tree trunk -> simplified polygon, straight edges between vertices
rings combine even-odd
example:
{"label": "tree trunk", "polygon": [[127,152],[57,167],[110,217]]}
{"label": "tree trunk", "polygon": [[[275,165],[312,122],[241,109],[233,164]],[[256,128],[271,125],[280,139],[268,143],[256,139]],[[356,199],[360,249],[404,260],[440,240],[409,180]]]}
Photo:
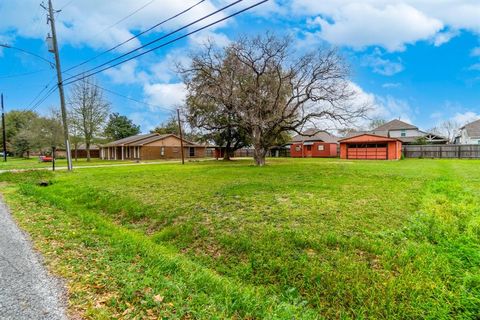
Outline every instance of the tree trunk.
{"label": "tree trunk", "polygon": [[87,162],[90,162],[90,143],[86,143],[86,148]]}
{"label": "tree trunk", "polygon": [[227,142],[224,152],[223,160],[226,161],[232,160],[231,159],[231,149],[230,142]]}
{"label": "tree trunk", "polygon": [[264,166],[265,164],[265,160],[266,154],[267,152],[265,148],[257,145],[255,145],[254,148],[254,160],[256,165],[259,166]]}

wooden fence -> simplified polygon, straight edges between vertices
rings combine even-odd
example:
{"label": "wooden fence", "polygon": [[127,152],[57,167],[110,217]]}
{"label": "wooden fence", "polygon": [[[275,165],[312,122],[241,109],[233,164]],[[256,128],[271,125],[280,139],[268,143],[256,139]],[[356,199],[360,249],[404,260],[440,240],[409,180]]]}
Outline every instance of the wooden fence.
{"label": "wooden fence", "polygon": [[480,159],[480,145],[403,145],[403,153],[406,158],[447,158],[476,159]]}

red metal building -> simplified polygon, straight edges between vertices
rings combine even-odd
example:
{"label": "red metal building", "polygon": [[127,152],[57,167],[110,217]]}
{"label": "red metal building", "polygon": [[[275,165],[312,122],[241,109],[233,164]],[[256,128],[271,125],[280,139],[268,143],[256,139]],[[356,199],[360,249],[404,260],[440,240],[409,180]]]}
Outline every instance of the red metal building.
{"label": "red metal building", "polygon": [[363,134],[340,140],[340,159],[355,159],[378,160],[397,160],[401,158],[402,148],[402,142],[398,139],[392,138],[371,134]]}

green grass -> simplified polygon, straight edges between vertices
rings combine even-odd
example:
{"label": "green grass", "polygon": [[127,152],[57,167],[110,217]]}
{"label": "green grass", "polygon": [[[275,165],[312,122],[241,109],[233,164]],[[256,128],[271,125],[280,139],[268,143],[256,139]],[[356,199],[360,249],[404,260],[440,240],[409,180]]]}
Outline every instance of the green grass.
{"label": "green grass", "polygon": [[[285,159],[271,161],[267,167],[257,168],[248,161],[190,163],[184,166],[173,164],[79,170],[72,173],[56,172],[7,173],[0,176],[6,182],[3,191],[18,221],[31,235],[54,272],[69,280],[71,310],[89,318],[193,318],[208,319],[217,318],[314,319],[319,318],[474,319],[480,316],[480,161],[443,160],[367,161],[345,161],[333,159]],[[49,187],[38,187],[36,181],[50,179],[52,183]]]}
{"label": "green grass", "polygon": [[[0,159],[0,170],[24,170],[46,168],[52,168],[52,162],[40,162],[38,157],[24,158],[14,158],[8,157],[7,162],[3,162],[3,159]],[[106,165],[131,164],[136,162],[129,160],[104,160],[96,158],[92,158],[90,162],[85,159],[78,159],[77,161],[73,160],[73,164],[74,168],[77,167],[89,166]],[[56,159],[56,167],[67,167],[67,159]],[[156,161],[150,160],[152,161],[142,161],[142,163],[156,162],[160,162],[161,160]]]}

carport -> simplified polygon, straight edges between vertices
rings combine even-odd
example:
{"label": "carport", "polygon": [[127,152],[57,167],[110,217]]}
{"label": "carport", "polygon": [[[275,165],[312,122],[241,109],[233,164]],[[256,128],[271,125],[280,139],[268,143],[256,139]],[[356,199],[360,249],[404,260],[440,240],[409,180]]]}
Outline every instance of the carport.
{"label": "carport", "polygon": [[397,160],[401,158],[402,142],[398,139],[382,136],[370,134],[362,134],[360,135],[340,140],[339,139],[340,147],[340,159],[353,159],[376,160]]}

